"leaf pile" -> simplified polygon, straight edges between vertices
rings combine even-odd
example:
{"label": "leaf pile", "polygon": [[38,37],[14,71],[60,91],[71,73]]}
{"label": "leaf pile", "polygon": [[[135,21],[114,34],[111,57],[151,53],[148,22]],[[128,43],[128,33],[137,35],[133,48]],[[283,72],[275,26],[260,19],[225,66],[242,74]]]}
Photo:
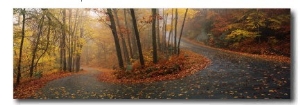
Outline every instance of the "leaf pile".
{"label": "leaf pile", "polygon": [[167,60],[161,60],[156,64],[150,64],[152,63],[147,64],[144,68],[140,68],[134,69],[131,71],[126,71],[122,70],[107,72],[100,73],[97,78],[101,81],[117,83],[124,83],[124,84],[152,82],[166,80],[171,80],[185,77],[185,76],[193,74],[198,71],[203,69],[209,65],[210,64],[210,60],[201,55],[198,54],[191,51],[183,50],[182,49],[182,53],[178,56],[176,55],[172,56]]}
{"label": "leaf pile", "polygon": [[76,74],[85,73],[85,71],[81,71],[77,73],[67,72],[58,72],[51,74],[44,75],[44,76],[40,78],[36,78],[22,82],[14,89],[13,98],[16,99],[24,99],[33,96],[37,90],[38,90],[44,86],[49,82],[53,80],[59,79],[62,78],[69,76],[73,74]]}

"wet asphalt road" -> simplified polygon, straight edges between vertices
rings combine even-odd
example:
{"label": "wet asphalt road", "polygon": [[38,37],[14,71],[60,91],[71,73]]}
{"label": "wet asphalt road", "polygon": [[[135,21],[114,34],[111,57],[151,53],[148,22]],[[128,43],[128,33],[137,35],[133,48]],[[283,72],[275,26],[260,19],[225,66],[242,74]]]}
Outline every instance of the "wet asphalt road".
{"label": "wet asphalt road", "polygon": [[32,97],[30,98],[39,99],[117,99],[190,99],[263,99],[291,99],[291,73],[290,63],[285,63],[254,58],[230,53],[204,47],[195,45],[182,40],[181,45],[182,48],[191,50],[195,52],[203,55],[210,59],[212,63],[206,68],[192,75],[180,79],[148,83],[134,84],[128,85],[99,82],[96,77],[100,72],[92,68],[83,68],[88,71],[86,74],[74,75],[64,78],[56,80],[50,82]]}

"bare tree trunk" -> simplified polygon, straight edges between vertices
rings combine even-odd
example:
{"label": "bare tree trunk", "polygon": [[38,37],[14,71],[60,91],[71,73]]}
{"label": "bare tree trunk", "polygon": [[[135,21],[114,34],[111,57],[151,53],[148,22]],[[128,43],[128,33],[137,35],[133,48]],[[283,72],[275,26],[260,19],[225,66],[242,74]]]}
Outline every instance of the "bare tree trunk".
{"label": "bare tree trunk", "polygon": [[177,52],[178,50],[177,54],[179,55],[180,51],[180,43],[181,39],[184,26],[186,18],[187,13],[188,11],[188,7],[185,12],[184,19],[182,25],[179,39],[178,44],[178,48]]}
{"label": "bare tree trunk", "polygon": [[[136,37],[137,36],[133,35],[135,31],[134,27],[132,23],[134,22],[132,22],[133,20],[131,16],[131,24],[127,24],[130,26],[128,27],[132,27],[134,28],[130,28],[132,33],[130,34],[132,34],[130,38],[131,38],[132,50],[132,57],[133,59],[137,59],[138,57],[138,51]],[[127,12],[130,14],[130,10],[128,8]]]}
{"label": "bare tree trunk", "polygon": [[153,54],[153,63],[155,63],[156,65],[157,61],[157,46],[156,43],[157,45],[156,40],[156,32],[154,31],[156,31],[155,27],[156,17],[156,9],[152,9],[152,40]]}
{"label": "bare tree trunk", "polygon": [[165,24],[166,26],[165,22],[166,24],[165,17],[165,13],[163,8],[162,12],[163,10],[162,18],[163,16],[162,20],[163,18],[162,29],[162,39],[161,44],[162,42],[161,48],[162,50],[165,49],[165,41],[166,43],[165,39],[166,41],[165,32],[166,29]]}
{"label": "bare tree trunk", "polygon": [[121,28],[120,24],[119,23],[118,17],[117,10],[114,10],[115,15],[116,19],[117,26],[120,34],[123,47],[124,54],[124,58],[127,64],[129,64],[130,63],[129,58],[129,57],[126,44],[123,33],[122,33],[120,28]]}
{"label": "bare tree trunk", "polygon": [[137,44],[139,55],[141,66],[144,67],[144,60],[142,52],[141,44],[140,41],[139,34],[136,21],[135,14],[133,9],[130,9],[132,18],[133,26],[134,26],[134,30],[136,38]]}
{"label": "bare tree trunk", "polygon": [[[173,31],[173,10],[172,8],[172,12],[171,15],[172,13],[171,20],[171,28],[169,33],[167,47],[168,45],[168,51],[171,47],[172,49],[172,45],[170,45],[171,34]],[[169,51],[169,53],[172,53],[172,51]]]}
{"label": "bare tree trunk", "polygon": [[66,55],[66,9],[63,9],[63,20],[62,35],[62,52],[63,58],[62,63],[63,67],[63,71],[66,71],[67,70]]}
{"label": "bare tree trunk", "polygon": [[[74,34],[74,36],[75,37],[73,42],[73,46],[72,46],[73,48],[72,54],[73,55],[72,58],[74,58],[72,59],[72,71],[76,71],[76,63],[77,63],[76,61],[77,61],[77,52],[76,51],[78,50],[76,49],[77,48],[77,40],[78,40],[78,37],[76,36],[76,34]],[[75,32],[76,33],[76,32]]]}
{"label": "bare tree trunk", "polygon": [[77,47],[76,46],[78,38],[78,36],[76,34],[78,26],[78,21],[79,23],[78,18],[79,10],[77,7],[75,14],[74,20],[74,24],[73,28],[71,32],[72,36],[71,45],[71,64],[70,62],[71,66],[71,71],[74,71],[75,69],[76,60],[76,56],[75,52]]}
{"label": "bare tree trunk", "polygon": [[[80,60],[81,56],[79,55],[82,53],[79,53],[80,51],[76,53],[76,62],[75,66],[76,65],[75,70],[77,73],[80,69]],[[84,37],[83,36],[84,31],[83,28],[80,28],[80,38]],[[78,45],[77,45],[79,49],[80,50],[81,50],[83,45],[81,44],[83,43],[78,43]]]}
{"label": "bare tree trunk", "polygon": [[63,48],[62,45],[63,47],[63,42],[61,37],[60,39],[60,70],[63,70]]}
{"label": "bare tree trunk", "polygon": [[163,47],[165,48],[162,48],[166,50],[167,46],[165,45],[167,45],[166,40],[166,35],[167,29],[166,31],[167,27],[168,15],[167,13],[166,16],[166,20],[164,22],[164,30],[163,35],[164,33],[163,38]]}
{"label": "bare tree trunk", "polygon": [[130,58],[133,58],[133,56],[131,44],[131,35],[129,34],[129,30],[127,22],[126,13],[126,9],[122,10],[124,11],[124,15],[126,30],[127,35],[128,39],[127,37],[128,41],[129,51]]}
{"label": "bare tree trunk", "polygon": [[37,37],[34,48],[33,49],[31,62],[30,71],[30,77],[32,77],[34,68],[34,62],[36,57],[36,53],[38,48],[39,40],[40,42],[40,37],[42,33],[43,29],[44,17],[44,13],[39,23],[38,27],[39,31],[38,32]]}
{"label": "bare tree trunk", "polygon": [[155,18],[157,22],[156,26],[157,30],[156,29],[157,35],[157,49],[160,50],[161,50],[160,40],[160,36],[159,25],[159,18],[160,20],[159,15],[159,9],[156,9],[157,11],[155,15],[156,18]]}
{"label": "bare tree trunk", "polygon": [[72,28],[71,21],[72,13],[72,9],[67,10],[69,11],[69,35],[68,40],[69,38],[68,43],[68,47],[69,45],[68,50],[68,57],[67,68],[69,72],[71,72],[72,62],[72,56],[71,51],[72,53],[72,47],[71,43],[73,39],[72,38]]}
{"label": "bare tree trunk", "polygon": [[19,85],[21,76],[21,68],[22,56],[22,52],[24,40],[25,34],[25,15],[26,13],[25,8],[21,10],[22,18],[23,16],[22,25],[22,34],[20,49],[19,56],[18,65],[17,78],[16,83],[16,87]]}
{"label": "bare tree trunk", "polygon": [[115,22],[112,14],[112,10],[111,9],[107,9],[107,11],[109,18],[111,22],[111,23],[110,27],[114,38],[116,50],[117,51],[117,55],[119,64],[119,66],[122,70],[124,67],[123,61],[122,59],[121,50],[118,37],[117,34]]}
{"label": "bare tree trunk", "polygon": [[175,24],[174,31],[175,29],[174,42],[174,52],[176,55],[177,51],[177,45],[176,47],[177,43],[177,25],[178,15],[178,11],[176,7],[175,12]]}

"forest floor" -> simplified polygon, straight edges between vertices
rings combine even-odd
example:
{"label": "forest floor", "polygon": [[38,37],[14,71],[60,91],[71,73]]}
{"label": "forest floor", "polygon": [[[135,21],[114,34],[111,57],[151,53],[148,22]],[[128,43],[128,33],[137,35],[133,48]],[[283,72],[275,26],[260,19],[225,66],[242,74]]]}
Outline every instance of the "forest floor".
{"label": "forest floor", "polygon": [[[157,81],[170,80],[182,78],[195,73],[203,69],[209,65],[210,64],[210,60],[199,54],[186,50],[181,50],[181,54],[177,55],[170,56],[169,59],[159,60],[161,61],[156,64],[150,63],[146,63],[145,67],[141,68],[142,67],[134,67],[134,69],[129,71],[123,70],[105,70],[109,72],[104,72],[99,74],[98,79],[101,81],[117,83],[124,84],[145,83],[149,83]],[[104,69],[99,69],[102,70]]]}
{"label": "forest floor", "polygon": [[253,56],[249,56],[202,46],[197,44],[189,43],[191,42],[182,39],[181,47],[202,55],[211,60],[211,63],[204,69],[182,78],[177,79],[143,83],[129,84],[112,83],[99,81],[98,78],[99,74],[109,71],[103,70],[99,70],[95,68],[84,67],[87,73],[69,76],[49,82],[42,88],[35,93],[34,96],[28,97],[30,99],[237,99],[290,99],[294,96],[291,93],[291,77],[292,71],[290,62],[285,62],[267,59],[263,59]]}

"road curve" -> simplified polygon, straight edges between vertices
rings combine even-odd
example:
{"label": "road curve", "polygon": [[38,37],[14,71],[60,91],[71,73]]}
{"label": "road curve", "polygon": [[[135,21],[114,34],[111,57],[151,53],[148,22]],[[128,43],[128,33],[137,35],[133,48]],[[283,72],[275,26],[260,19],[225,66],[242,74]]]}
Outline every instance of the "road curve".
{"label": "road curve", "polygon": [[203,55],[210,59],[213,62],[208,67],[192,75],[180,79],[148,83],[144,83],[128,85],[120,84],[106,83],[97,81],[96,77],[100,72],[92,68],[83,68],[89,71],[85,74],[74,75],[64,78],[56,80],[50,82],[33,96],[29,98],[40,99],[102,99],[168,99],[236,99],[234,98],[243,99],[251,98],[249,99],[291,99],[291,94],[290,90],[291,84],[291,74],[290,63],[285,63],[260,59],[234,54],[192,44],[183,40],[181,43],[181,47]]}

